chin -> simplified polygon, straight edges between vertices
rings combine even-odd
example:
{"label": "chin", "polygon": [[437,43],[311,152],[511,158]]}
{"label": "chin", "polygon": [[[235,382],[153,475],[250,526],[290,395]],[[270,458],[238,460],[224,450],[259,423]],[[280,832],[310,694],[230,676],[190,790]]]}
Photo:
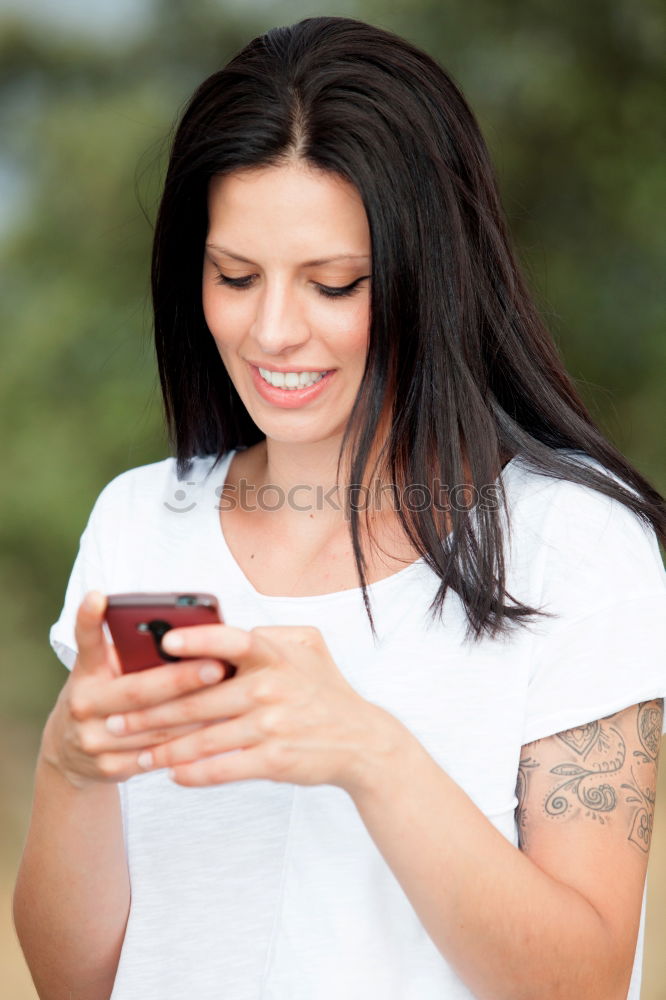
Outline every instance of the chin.
{"label": "chin", "polygon": [[319,432],[311,427],[307,428],[288,430],[277,430],[265,426],[259,428],[265,436],[267,442],[278,442],[286,444],[316,444],[328,441],[340,441],[344,432],[344,428],[330,430],[323,430]]}

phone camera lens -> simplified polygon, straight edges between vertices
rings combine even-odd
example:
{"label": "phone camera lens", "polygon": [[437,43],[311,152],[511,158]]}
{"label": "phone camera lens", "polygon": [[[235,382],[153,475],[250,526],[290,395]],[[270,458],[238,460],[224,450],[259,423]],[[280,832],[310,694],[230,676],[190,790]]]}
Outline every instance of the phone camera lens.
{"label": "phone camera lens", "polygon": [[154,619],[149,622],[150,631],[152,635],[156,650],[159,656],[168,661],[173,662],[180,660],[180,657],[170,654],[163,650],[161,644],[162,637],[173,627],[167,620]]}

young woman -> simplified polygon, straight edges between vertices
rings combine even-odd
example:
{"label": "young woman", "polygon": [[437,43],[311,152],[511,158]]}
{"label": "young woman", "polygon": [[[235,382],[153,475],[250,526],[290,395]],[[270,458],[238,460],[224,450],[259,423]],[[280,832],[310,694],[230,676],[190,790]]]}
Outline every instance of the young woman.
{"label": "young woman", "polygon": [[[102,489],[85,527],[51,644],[71,673],[46,724],[36,771],[34,809],[15,892],[15,924],[40,997],[128,1000],[413,1000],[639,998],[644,894],[666,686],[666,578],[657,543],[666,539],[665,501],[604,436],[585,409],[532,302],[511,248],[488,153],[472,113],[451,78],[426,54],[387,31],[348,18],[321,17],[270,30],[197,88],[176,130],[155,235],[152,271],[157,359],[174,456],[120,474]],[[183,661],[125,676],[102,628],[106,595],[117,591],[214,591],[228,624],[173,629],[163,645]],[[236,665],[236,676],[222,680],[221,659]]]}

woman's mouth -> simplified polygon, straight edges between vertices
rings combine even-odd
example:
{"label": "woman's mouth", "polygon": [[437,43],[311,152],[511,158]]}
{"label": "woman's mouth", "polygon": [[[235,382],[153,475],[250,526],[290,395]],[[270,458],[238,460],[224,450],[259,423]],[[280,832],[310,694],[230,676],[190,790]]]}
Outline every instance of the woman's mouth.
{"label": "woman's mouth", "polygon": [[304,370],[296,370],[292,372],[275,372],[250,364],[253,381],[255,387],[264,400],[284,408],[294,408],[310,402],[321,394],[334,376],[336,370],[330,370],[323,372]]}

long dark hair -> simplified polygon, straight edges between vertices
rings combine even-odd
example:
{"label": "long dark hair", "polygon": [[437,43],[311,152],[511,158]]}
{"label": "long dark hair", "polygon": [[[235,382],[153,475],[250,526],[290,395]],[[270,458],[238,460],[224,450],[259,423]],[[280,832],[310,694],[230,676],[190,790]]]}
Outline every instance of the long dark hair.
{"label": "long dark hair", "polygon": [[[654,529],[666,545],[666,506],[663,498],[602,434],[584,405],[527,288],[513,250],[490,157],[474,115],[451,77],[427,54],[391,32],[349,17],[309,17],[293,25],[276,27],[249,42],[224,68],[204,81],[188,101],[175,131],[154,236],[152,272],[156,351],[167,425],[180,479],[186,476],[193,456],[217,455],[259,442],[265,436],[250,417],[228,375],[204,319],[201,291],[203,250],[208,226],[207,195],[210,177],[247,168],[278,165],[297,158],[315,168],[342,176],[357,188],[367,213],[372,243],[371,320],[366,368],[341,447],[351,449],[351,483],[363,482],[385,399],[392,407],[382,467],[400,492],[410,484],[497,482],[502,509],[507,507],[500,473],[503,460],[518,454],[536,473],[585,485],[625,504]],[[448,586],[458,593],[468,614],[468,636],[496,635],[542,611],[515,601],[505,590],[505,565],[499,509],[492,505],[471,510],[450,508],[452,530],[442,543],[441,521],[433,509],[398,511],[406,536],[442,582],[429,611],[441,614]],[[354,552],[365,605],[373,628],[356,507],[349,511]],[[596,460],[615,477],[576,461],[576,453]]]}

